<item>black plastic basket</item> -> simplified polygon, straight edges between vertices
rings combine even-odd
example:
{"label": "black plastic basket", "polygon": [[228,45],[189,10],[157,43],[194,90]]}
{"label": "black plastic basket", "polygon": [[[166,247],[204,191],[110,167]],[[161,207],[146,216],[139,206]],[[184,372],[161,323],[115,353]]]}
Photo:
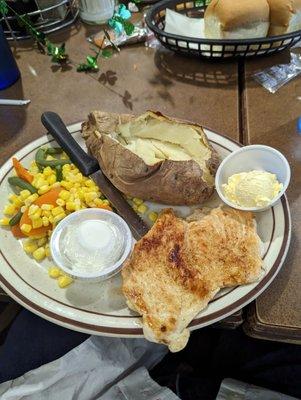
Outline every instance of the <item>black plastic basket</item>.
{"label": "black plastic basket", "polygon": [[206,6],[206,0],[197,0],[184,2],[175,0],[165,0],[156,4],[149,9],[146,18],[146,22],[148,26],[153,32],[162,45],[171,50],[181,54],[216,60],[221,59],[226,59],[241,58],[259,56],[274,54],[294,45],[301,40],[301,30],[283,35],[270,37],[239,40],[233,39],[224,40],[218,39],[212,39],[194,38],[171,34],[164,32],[166,8],[170,9],[191,17],[203,18]]}

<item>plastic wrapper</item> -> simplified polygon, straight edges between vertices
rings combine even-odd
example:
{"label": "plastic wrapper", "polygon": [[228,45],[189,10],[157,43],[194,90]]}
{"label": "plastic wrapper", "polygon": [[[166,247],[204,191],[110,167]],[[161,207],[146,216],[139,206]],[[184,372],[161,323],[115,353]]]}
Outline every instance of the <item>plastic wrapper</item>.
{"label": "plastic wrapper", "polygon": [[216,400],[228,400],[232,399],[239,400],[298,400],[294,397],[289,396],[250,384],[227,378],[223,380],[219,391],[217,395]]}
{"label": "plastic wrapper", "polygon": [[[114,45],[118,47],[126,45],[139,43],[141,42],[145,42],[149,33],[149,31],[142,21],[138,23],[134,24],[135,28],[132,34],[127,36],[124,31],[121,35],[117,35],[113,30],[108,30],[109,35]],[[111,46],[110,42],[105,36],[104,32],[102,31],[98,33],[89,37],[87,40],[99,47],[105,48]]]}
{"label": "plastic wrapper", "polygon": [[124,400],[128,399],[135,400],[180,400],[171,391],[160,386],[151,379],[146,369],[150,369],[160,362],[167,353],[166,346],[155,344],[140,338],[118,338],[92,336],[60,358],[28,372],[22,376],[0,384],[0,400],[68,400],[72,399],[81,400]]}
{"label": "plastic wrapper", "polygon": [[278,90],[284,85],[296,77],[301,74],[301,55],[296,50],[291,52],[291,59],[290,63],[286,64],[281,64],[270,67],[262,71],[258,72],[253,75],[253,78],[266,89],[271,93],[274,93]]}

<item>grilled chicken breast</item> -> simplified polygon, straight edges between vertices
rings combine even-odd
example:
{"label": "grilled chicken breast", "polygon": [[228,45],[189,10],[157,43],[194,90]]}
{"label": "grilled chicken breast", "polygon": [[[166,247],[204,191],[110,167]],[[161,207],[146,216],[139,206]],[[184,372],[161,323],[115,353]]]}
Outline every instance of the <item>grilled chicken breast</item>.
{"label": "grilled chicken breast", "polygon": [[257,234],[252,214],[228,208],[215,208],[207,216],[202,213],[196,214],[188,221],[176,217],[171,209],[165,210],[160,216],[150,231],[139,241],[135,245],[132,255],[122,271],[123,283],[123,291],[129,307],[141,314],[144,334],[148,340],[166,344],[172,352],[181,350],[187,343],[189,336],[189,331],[187,327],[192,319],[203,309],[221,288],[245,284],[258,280],[261,272],[262,262],[260,255],[260,240]]}

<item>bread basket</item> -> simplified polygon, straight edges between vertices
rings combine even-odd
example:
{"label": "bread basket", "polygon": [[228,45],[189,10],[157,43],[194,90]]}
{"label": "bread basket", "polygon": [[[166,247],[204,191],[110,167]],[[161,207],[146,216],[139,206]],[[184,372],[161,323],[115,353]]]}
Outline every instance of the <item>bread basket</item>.
{"label": "bread basket", "polygon": [[173,51],[184,55],[216,60],[252,57],[274,54],[292,46],[301,40],[301,30],[284,35],[261,38],[247,39],[227,39],[229,40],[197,38],[187,37],[164,32],[166,7],[189,17],[198,18],[203,18],[208,1],[204,0],[196,0],[184,2],[175,0],[164,0],[151,7],[148,11],[146,18],[146,22],[150,30],[152,30],[157,38],[163,46]]}

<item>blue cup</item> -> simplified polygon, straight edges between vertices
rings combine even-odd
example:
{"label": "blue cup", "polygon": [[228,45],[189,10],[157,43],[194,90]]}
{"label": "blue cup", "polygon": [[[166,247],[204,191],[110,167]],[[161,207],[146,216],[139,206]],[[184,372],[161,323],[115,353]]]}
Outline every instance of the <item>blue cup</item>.
{"label": "blue cup", "polygon": [[17,81],[20,77],[20,72],[17,65],[5,36],[0,24],[0,90],[8,87]]}

